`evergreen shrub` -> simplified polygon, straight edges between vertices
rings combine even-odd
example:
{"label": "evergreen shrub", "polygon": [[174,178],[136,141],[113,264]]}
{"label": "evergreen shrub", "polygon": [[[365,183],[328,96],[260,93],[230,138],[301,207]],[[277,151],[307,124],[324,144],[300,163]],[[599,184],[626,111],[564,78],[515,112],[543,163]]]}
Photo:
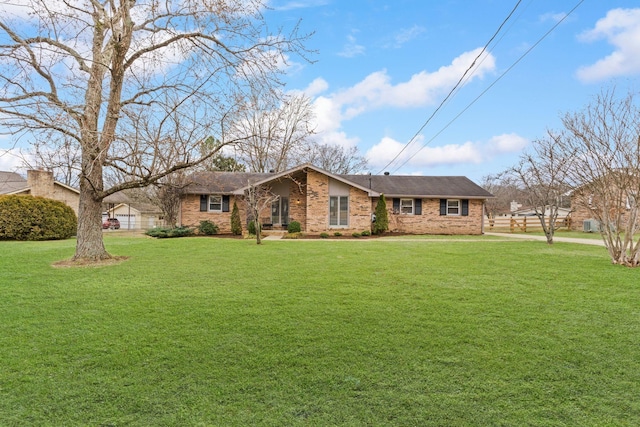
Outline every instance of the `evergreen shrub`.
{"label": "evergreen shrub", "polygon": [[75,235],[77,231],[77,217],[72,208],[60,201],[39,197],[24,195],[8,195],[0,197],[0,240],[10,240],[33,241],[66,239]]}
{"label": "evergreen shrub", "polygon": [[301,231],[301,226],[300,222],[296,221],[291,221],[288,225],[287,227],[288,233],[300,233]]}
{"label": "evergreen shrub", "polygon": [[233,235],[241,235],[242,233],[242,225],[239,210],[235,201],[234,202],[231,215],[231,231]]}
{"label": "evergreen shrub", "polygon": [[211,221],[207,220],[201,220],[198,229],[199,234],[210,235],[214,235],[218,233],[219,229],[219,228],[216,224]]}

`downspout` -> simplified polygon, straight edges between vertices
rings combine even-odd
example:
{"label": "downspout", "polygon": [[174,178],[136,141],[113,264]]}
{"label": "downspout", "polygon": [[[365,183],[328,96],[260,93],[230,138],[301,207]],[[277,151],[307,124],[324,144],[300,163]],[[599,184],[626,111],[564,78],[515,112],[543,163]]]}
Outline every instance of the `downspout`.
{"label": "downspout", "polygon": [[484,199],[482,204],[482,208],[481,227],[481,234],[484,235],[484,224],[486,211],[485,208],[486,203],[486,199]]}

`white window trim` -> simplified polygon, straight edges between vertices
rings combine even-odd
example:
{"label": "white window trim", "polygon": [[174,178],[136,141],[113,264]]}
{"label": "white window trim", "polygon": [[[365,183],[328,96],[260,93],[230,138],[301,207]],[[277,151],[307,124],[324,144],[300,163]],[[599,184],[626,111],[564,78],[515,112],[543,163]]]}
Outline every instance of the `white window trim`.
{"label": "white window trim", "polygon": [[[207,203],[207,210],[210,212],[222,212],[223,201],[223,197],[224,196],[215,194],[213,195],[209,195]],[[220,208],[218,209],[213,209],[211,208],[212,202],[212,198],[214,197],[218,197],[220,201],[219,202]]]}
{"label": "white window trim", "polygon": [[[462,203],[461,199],[447,199],[446,211],[446,215],[449,216],[461,216],[462,207]],[[457,213],[450,213],[450,208],[453,209],[457,209]],[[450,206],[450,202],[457,202],[457,206]]]}
{"label": "white window trim", "polygon": [[[337,229],[343,228],[344,229],[349,228],[350,216],[349,214],[350,210],[350,203],[349,196],[343,195],[337,195],[333,196],[329,196],[329,201],[332,198],[336,198],[338,202],[337,205],[337,220],[338,224],[332,225],[331,222],[331,207],[329,204],[329,216],[328,220],[329,228],[332,229],[338,228]],[[347,213],[346,224],[340,224],[340,200],[343,196],[347,198]]]}
{"label": "white window trim", "polygon": [[[399,205],[400,214],[409,215],[414,215],[415,213],[415,203],[414,199],[406,198],[401,198],[400,201],[400,207]],[[406,201],[410,201],[411,212],[403,212],[403,207],[407,207],[408,206],[403,206],[403,202],[405,202]]]}

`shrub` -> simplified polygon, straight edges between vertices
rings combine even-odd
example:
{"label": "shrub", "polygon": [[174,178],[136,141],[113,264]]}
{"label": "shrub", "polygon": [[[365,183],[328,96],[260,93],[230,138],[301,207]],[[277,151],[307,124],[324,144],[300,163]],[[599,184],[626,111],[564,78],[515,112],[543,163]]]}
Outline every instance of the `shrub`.
{"label": "shrub", "polygon": [[325,232],[321,233],[320,232],[320,237],[324,239],[329,238],[329,234]]}
{"label": "shrub", "polygon": [[231,231],[233,235],[241,235],[242,233],[242,225],[238,207],[237,206],[237,205],[235,201],[234,202],[231,215]]}
{"label": "shrub", "polygon": [[283,239],[299,239],[303,237],[304,235],[300,232],[296,232],[292,233],[290,232],[287,234],[282,236]]}
{"label": "shrub", "polygon": [[368,230],[365,230],[360,233],[361,236],[370,236],[371,234],[372,233]]}
{"label": "shrub", "polygon": [[174,228],[164,227],[156,227],[146,231],[145,234],[156,238],[171,238],[184,237],[193,235],[193,229],[186,227],[178,227]]}
{"label": "shrub", "polygon": [[376,234],[382,234],[389,229],[388,215],[387,211],[385,197],[382,193],[376,205],[375,212],[375,220],[372,225],[373,233]]}
{"label": "shrub", "polygon": [[287,227],[288,233],[300,233],[301,231],[301,224],[297,221],[291,221],[288,225]]}
{"label": "shrub", "polygon": [[219,228],[216,224],[211,221],[207,220],[201,220],[198,229],[199,234],[210,235],[214,235],[218,233],[219,229]]}
{"label": "shrub", "polygon": [[77,230],[77,217],[72,208],[60,201],[40,197],[8,195],[0,197],[0,240],[29,240],[33,241],[66,239],[75,235]]}
{"label": "shrub", "polygon": [[358,238],[361,237],[361,234],[357,232],[353,232],[352,235],[354,238]]}
{"label": "shrub", "polygon": [[342,236],[342,233],[337,231],[338,232],[334,232],[334,236],[338,237]]}
{"label": "shrub", "polygon": [[256,231],[257,229],[255,220],[253,220],[248,223],[248,233],[255,236],[256,235]]}

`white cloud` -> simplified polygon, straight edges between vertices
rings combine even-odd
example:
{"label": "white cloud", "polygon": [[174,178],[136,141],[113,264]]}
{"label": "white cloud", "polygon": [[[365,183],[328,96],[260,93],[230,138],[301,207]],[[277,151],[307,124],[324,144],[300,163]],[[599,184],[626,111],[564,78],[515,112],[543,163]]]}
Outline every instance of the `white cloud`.
{"label": "white cloud", "polygon": [[564,12],[560,13],[555,13],[551,12],[553,13],[548,13],[541,15],[539,19],[541,23],[542,22],[545,22],[550,21],[554,23],[556,23],[562,21],[568,15]]}
{"label": "white cloud", "polygon": [[0,149],[0,171],[13,171],[21,172],[23,168],[23,155],[19,149]]}
{"label": "white cloud", "polygon": [[316,96],[324,92],[329,88],[329,84],[325,80],[321,78],[317,78],[311,82],[303,91],[307,96],[312,97]]}
{"label": "white cloud", "polygon": [[510,134],[504,134],[492,137],[487,144],[487,151],[492,154],[498,154],[519,152],[528,144],[528,140],[516,134],[512,133]]}
{"label": "white cloud", "polygon": [[[476,164],[481,163],[484,159],[481,144],[466,142],[462,144],[449,144],[441,146],[422,146],[423,138],[418,138],[398,156],[391,167],[396,167],[402,164],[415,167],[430,167],[447,165],[466,164]],[[386,136],[376,145],[366,152],[366,157],[370,165],[374,167],[385,167],[403,149],[404,144]]]}
{"label": "white cloud", "polygon": [[347,35],[347,42],[344,46],[342,50],[337,54],[342,57],[351,58],[360,55],[364,54],[366,50],[364,46],[358,44],[355,36],[351,35]]}
{"label": "white cloud", "polygon": [[339,146],[347,149],[353,147],[357,146],[360,140],[356,137],[348,137],[345,132],[337,131],[332,132],[325,132],[319,135],[315,139],[321,144],[326,145],[330,145]]}
{"label": "white cloud", "polygon": [[416,25],[409,28],[404,28],[397,32],[393,37],[393,42],[385,44],[384,47],[389,48],[401,48],[405,44],[409,42],[417,37],[426,31],[424,27]]}
{"label": "white cloud", "polygon": [[269,6],[273,8],[274,10],[283,11],[298,9],[316,7],[322,6],[327,4],[330,2],[327,0],[300,0],[296,1],[288,1],[280,3],[272,1],[273,2],[269,2]]}
{"label": "white cloud", "polygon": [[[454,59],[450,65],[444,66],[434,72],[422,71],[414,75],[407,81],[393,85],[390,78],[385,70],[372,73],[363,80],[352,87],[334,95],[340,105],[346,106],[346,117],[352,117],[358,115],[365,111],[386,106],[401,108],[409,108],[435,104],[439,100],[441,95],[453,87],[479,54],[481,49],[476,50],[465,53]],[[473,78],[481,78],[495,69],[495,58],[489,54],[485,53],[474,70]]]}
{"label": "white cloud", "polygon": [[614,9],[609,11],[605,17],[597,21],[595,28],[580,35],[580,41],[591,42],[604,39],[610,44],[614,46],[614,51],[609,55],[599,60],[594,64],[578,68],[577,77],[584,82],[596,82],[619,76],[630,76],[640,74],[640,9]]}
{"label": "white cloud", "polygon": [[[459,144],[449,144],[438,146],[424,146],[424,137],[419,135],[403,152],[404,144],[388,137],[384,137],[380,142],[367,151],[366,156],[370,165],[374,168],[384,167],[393,161],[391,168],[396,168],[404,164],[410,167],[417,168],[441,166],[468,165],[479,164],[500,156],[515,153],[523,149],[529,143],[526,139],[516,134],[503,134],[491,138],[485,142],[475,142],[469,141]],[[396,160],[392,160],[400,153]]]}
{"label": "white cloud", "polygon": [[[432,73],[425,71],[415,74],[408,80],[394,85],[386,70],[379,71],[372,73],[351,87],[334,93],[316,98],[314,102],[314,110],[317,122],[316,130],[320,135],[324,132],[337,132],[342,126],[343,121],[352,119],[368,111],[384,108],[415,108],[430,105],[435,105],[457,82],[480,52],[480,48],[476,50],[464,53],[453,60],[451,64],[443,67]],[[467,82],[482,78],[495,69],[495,58],[488,53],[478,63],[474,72]],[[311,84],[310,87],[326,90],[329,86],[321,79]]]}

